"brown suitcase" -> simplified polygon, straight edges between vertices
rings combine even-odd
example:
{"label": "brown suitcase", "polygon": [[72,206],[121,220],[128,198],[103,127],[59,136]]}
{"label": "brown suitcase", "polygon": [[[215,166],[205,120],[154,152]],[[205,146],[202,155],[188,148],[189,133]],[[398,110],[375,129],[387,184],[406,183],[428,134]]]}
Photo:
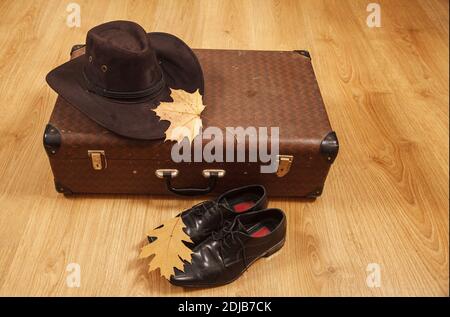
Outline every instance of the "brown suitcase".
{"label": "brown suitcase", "polygon": [[[329,169],[338,154],[338,140],[330,125],[314,73],[308,51],[256,51],[196,49],[195,52],[202,66],[205,80],[205,90],[203,101],[207,108],[202,112],[203,127],[218,127],[226,134],[225,127],[279,127],[279,153],[274,173],[260,173],[261,162],[248,162],[250,143],[245,141],[246,162],[187,162],[175,163],[171,158],[172,142],[135,140],[119,136],[103,128],[88,118],[59,96],[44,134],[44,145],[49,157],[57,191],[65,194],[88,193],[164,194],[173,193],[184,195],[219,193],[234,187],[256,183],[265,185],[270,196],[315,197],[321,195]],[[75,46],[72,51],[72,57],[83,53],[83,46]],[[233,151],[238,151],[236,142]]]}

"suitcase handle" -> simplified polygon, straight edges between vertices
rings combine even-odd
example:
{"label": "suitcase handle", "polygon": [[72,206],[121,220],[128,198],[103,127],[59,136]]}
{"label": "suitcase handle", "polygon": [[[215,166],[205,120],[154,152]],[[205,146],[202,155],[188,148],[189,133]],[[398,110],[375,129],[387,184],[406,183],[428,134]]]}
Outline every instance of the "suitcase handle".
{"label": "suitcase handle", "polygon": [[205,195],[213,191],[217,183],[218,178],[222,177],[226,174],[224,170],[209,169],[202,171],[202,175],[206,178],[208,178],[208,183],[207,187],[203,188],[176,188],[171,184],[171,180],[179,174],[178,170],[174,169],[164,169],[155,171],[156,176],[160,178],[164,178],[167,189],[171,192],[178,195],[185,196],[190,196]]}

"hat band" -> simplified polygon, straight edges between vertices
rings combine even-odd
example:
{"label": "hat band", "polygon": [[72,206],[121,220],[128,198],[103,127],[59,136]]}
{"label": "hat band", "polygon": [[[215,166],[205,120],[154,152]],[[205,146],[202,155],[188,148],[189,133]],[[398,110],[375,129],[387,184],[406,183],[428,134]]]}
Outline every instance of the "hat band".
{"label": "hat band", "polygon": [[88,90],[98,95],[109,98],[118,99],[134,99],[146,97],[156,97],[163,89],[166,85],[162,73],[161,74],[161,78],[152,86],[148,88],[143,90],[126,92],[122,91],[115,91],[106,89],[98,86],[91,82],[87,77],[83,68],[83,75],[88,86]]}

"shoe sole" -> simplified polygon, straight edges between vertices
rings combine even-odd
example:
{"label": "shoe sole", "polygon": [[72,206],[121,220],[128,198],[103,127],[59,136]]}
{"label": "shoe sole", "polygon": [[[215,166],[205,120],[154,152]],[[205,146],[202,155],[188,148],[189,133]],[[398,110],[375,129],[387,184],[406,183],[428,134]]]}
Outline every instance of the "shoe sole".
{"label": "shoe sole", "polygon": [[262,258],[267,258],[271,256],[277,252],[284,246],[285,240],[286,239],[283,239],[260,256],[256,258],[244,269],[235,277],[231,280],[222,283],[214,284],[178,284],[171,281],[169,282],[173,285],[188,288],[203,288],[216,287],[223,286],[229,284],[233,282],[242,276],[250,267],[253,264],[258,260]]}

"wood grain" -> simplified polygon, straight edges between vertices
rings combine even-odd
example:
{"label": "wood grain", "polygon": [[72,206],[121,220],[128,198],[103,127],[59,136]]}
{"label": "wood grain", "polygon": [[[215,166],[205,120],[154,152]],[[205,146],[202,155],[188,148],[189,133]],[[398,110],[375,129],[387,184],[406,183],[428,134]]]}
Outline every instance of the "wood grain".
{"label": "wood grain", "polygon": [[[19,1],[0,1],[0,295],[123,295],[230,296],[279,295],[316,296],[339,295],[369,296],[426,295],[449,296],[449,290],[449,110],[449,1],[381,1],[381,28],[368,28],[366,22],[368,1],[213,1],[77,1],[81,6],[81,28],[68,28],[65,23],[67,1]],[[97,24],[116,19],[134,20],[149,30],[169,32],[181,37],[192,47],[287,50],[309,49],[332,125],[340,138],[341,150],[328,178],[323,196],[313,202],[273,199],[270,204],[284,209],[288,217],[288,240],[282,251],[268,259],[260,260],[236,282],[224,287],[190,291],[174,287],[155,273],[147,275],[147,262],[137,258],[147,230],[198,201],[136,196],[94,196],[66,198],[55,192],[47,158],[42,146],[42,134],[57,96],[43,80],[49,70],[67,60],[70,46],[84,42],[86,32]],[[81,288],[66,287],[66,267],[71,261],[81,265]],[[381,288],[369,288],[366,284],[368,263],[378,263],[381,267]]]}

